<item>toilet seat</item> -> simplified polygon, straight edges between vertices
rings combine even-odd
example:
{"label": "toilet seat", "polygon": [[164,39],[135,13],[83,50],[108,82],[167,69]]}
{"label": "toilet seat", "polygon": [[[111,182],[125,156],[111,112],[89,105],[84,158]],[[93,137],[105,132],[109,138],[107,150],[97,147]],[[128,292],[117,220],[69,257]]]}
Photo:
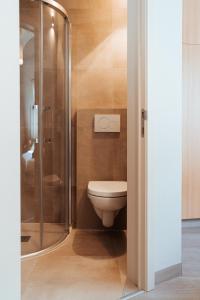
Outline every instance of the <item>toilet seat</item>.
{"label": "toilet seat", "polygon": [[90,181],[88,185],[88,193],[94,196],[109,198],[112,198],[123,197],[127,195],[127,182],[123,181]]}

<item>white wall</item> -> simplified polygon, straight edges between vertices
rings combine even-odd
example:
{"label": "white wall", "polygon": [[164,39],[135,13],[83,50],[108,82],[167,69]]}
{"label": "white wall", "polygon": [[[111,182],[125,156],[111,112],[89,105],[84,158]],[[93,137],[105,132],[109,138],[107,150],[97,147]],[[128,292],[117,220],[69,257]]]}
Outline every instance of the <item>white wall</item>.
{"label": "white wall", "polygon": [[182,170],[181,165],[182,147],[181,134],[182,114],[181,109],[182,95],[181,97],[182,73],[181,69],[182,61],[182,0],[148,0],[148,45],[147,49],[148,71],[147,95],[148,99],[148,201],[154,217],[155,267],[155,271],[158,271],[181,262],[181,208]]}
{"label": "white wall", "polygon": [[1,39],[0,56],[0,168],[1,172],[0,177],[0,200],[1,204],[0,213],[0,242],[1,246],[0,255],[0,299],[16,300],[20,299],[20,276],[19,272],[20,268],[19,261],[20,249],[20,230],[19,226],[20,222],[19,212],[20,202],[20,173],[19,152],[20,148],[19,127],[20,124],[19,111],[19,56],[18,52],[19,48],[18,17],[19,4],[17,0],[10,1],[1,1],[0,20],[0,35]]}

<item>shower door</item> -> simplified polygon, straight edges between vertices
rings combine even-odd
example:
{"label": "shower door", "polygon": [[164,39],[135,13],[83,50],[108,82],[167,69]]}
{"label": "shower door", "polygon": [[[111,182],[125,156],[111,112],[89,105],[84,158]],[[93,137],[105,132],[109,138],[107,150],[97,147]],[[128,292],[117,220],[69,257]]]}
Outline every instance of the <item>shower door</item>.
{"label": "shower door", "polygon": [[43,95],[42,108],[42,121],[43,125],[42,129],[43,143],[42,155],[43,159],[43,223],[44,225],[43,230],[44,234],[43,239],[43,246],[48,247],[63,237],[63,233],[67,207],[66,204],[66,168],[67,164],[66,157],[67,152],[66,137],[66,131],[67,119],[66,110],[67,110],[65,98],[66,88],[65,64],[66,42],[65,36],[66,26],[66,22],[62,15],[49,6],[43,5],[43,27],[42,31],[43,37],[43,74],[42,91]]}
{"label": "shower door", "polygon": [[21,103],[21,187],[22,255],[31,254],[42,250],[56,244],[64,238],[68,231],[69,222],[68,213],[69,198],[68,169],[69,137],[68,122],[69,111],[68,90],[68,64],[69,60],[68,55],[68,23],[62,12],[55,8],[52,0],[50,5],[44,1],[20,0],[20,75],[21,79],[20,83]]}
{"label": "shower door", "polygon": [[22,255],[41,250],[40,220],[41,216],[40,181],[40,169],[39,140],[37,124],[38,124],[37,120],[40,97],[40,49],[41,40],[40,27],[40,2],[21,1],[20,4],[20,108],[21,114],[20,118],[21,122],[21,216],[22,222],[21,226],[22,234]]}

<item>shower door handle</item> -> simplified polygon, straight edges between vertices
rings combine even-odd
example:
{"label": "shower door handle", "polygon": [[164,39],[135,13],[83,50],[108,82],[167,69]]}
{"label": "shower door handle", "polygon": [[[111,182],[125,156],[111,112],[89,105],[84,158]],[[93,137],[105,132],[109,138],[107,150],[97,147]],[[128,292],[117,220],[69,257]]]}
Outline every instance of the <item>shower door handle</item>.
{"label": "shower door handle", "polygon": [[32,126],[31,135],[34,142],[35,143],[39,143],[39,124],[38,126],[39,122],[39,106],[37,105],[33,105],[32,108]]}

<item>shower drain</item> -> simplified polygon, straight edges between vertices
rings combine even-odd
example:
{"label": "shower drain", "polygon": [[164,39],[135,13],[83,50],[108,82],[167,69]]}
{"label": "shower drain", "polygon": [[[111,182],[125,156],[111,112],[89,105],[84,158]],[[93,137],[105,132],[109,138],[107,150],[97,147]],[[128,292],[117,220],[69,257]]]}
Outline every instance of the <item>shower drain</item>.
{"label": "shower drain", "polygon": [[29,241],[31,237],[32,236],[21,236],[21,242],[29,242]]}

